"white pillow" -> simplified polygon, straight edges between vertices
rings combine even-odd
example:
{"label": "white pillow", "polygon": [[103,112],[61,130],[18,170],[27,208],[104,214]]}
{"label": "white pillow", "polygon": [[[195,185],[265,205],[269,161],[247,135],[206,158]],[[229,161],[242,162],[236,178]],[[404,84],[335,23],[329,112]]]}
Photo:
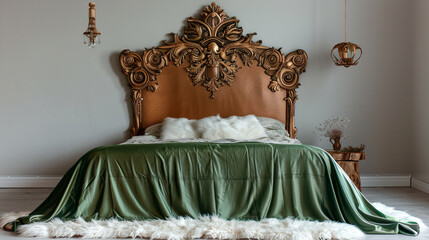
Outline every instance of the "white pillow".
{"label": "white pillow", "polygon": [[213,140],[222,139],[228,139],[249,140],[267,137],[267,135],[264,130],[262,126],[254,115],[248,115],[243,117],[233,116],[226,118],[222,118],[218,115],[201,119],[196,122],[196,129],[203,139]]}
{"label": "white pillow", "polygon": [[162,124],[162,129],[160,134],[160,138],[163,140],[170,139],[191,138],[198,138],[198,135],[194,128],[195,120],[190,120],[186,118],[172,118],[166,117],[168,118],[165,118]]}
{"label": "white pillow", "polygon": [[289,137],[289,133],[287,132],[285,128],[285,124],[277,120],[272,118],[262,117],[257,117],[258,120],[262,126],[263,126],[266,133],[270,139],[275,140],[275,139],[285,137],[283,136]]}
{"label": "white pillow", "polygon": [[150,126],[146,128],[145,129],[145,135],[149,135],[154,136],[158,138],[160,138],[160,134],[162,129],[162,123],[157,123],[159,124],[155,124]]}

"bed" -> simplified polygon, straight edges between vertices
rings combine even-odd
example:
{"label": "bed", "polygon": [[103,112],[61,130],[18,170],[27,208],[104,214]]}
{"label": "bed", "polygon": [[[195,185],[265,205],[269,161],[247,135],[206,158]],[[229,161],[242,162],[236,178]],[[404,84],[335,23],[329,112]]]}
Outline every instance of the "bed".
{"label": "bed", "polygon": [[[173,141],[138,144],[125,144],[99,147],[88,152],[68,171],[47,199],[28,216],[21,217],[5,225],[5,229],[15,231],[20,227],[32,223],[50,221],[54,219],[71,220],[80,218],[86,221],[114,218],[123,221],[164,219],[182,217],[198,218],[203,215],[215,215],[223,219],[250,220],[295,218],[322,221],[334,221],[353,224],[366,233],[401,233],[411,235],[419,234],[418,223],[401,221],[387,216],[371,205],[326,152],[319,148],[302,144],[284,144],[273,142],[249,141],[222,142],[210,141]],[[297,135],[295,124],[295,106],[300,74],[305,71],[308,56],[304,50],[297,50],[285,55],[279,49],[263,46],[261,41],[252,41],[255,33],[244,36],[236,18],[229,17],[217,4],[213,3],[203,9],[197,19],[190,18],[182,36],[173,33],[171,41],[139,53],[124,49],[120,56],[120,65],[128,80],[131,90],[131,103],[133,113],[131,135],[135,137],[144,136],[147,127],[162,123],[167,117],[173,118],[202,119],[216,115],[220,118],[254,115],[280,121],[291,139],[295,139]]]}

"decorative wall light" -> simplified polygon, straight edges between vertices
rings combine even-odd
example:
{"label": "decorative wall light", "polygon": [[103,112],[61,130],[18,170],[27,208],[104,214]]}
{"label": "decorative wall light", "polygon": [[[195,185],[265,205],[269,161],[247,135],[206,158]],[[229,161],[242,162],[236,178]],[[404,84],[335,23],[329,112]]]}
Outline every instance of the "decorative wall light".
{"label": "decorative wall light", "polygon": [[[347,42],[347,0],[345,0],[345,42],[339,43],[335,45],[331,51],[331,58],[337,66],[341,66],[348,67],[353,65],[357,65],[361,57],[362,53],[362,49],[356,44],[349,42]],[[355,59],[357,51],[360,51],[359,56]],[[338,55],[334,54],[338,51]]]}
{"label": "decorative wall light", "polygon": [[89,21],[87,30],[83,33],[84,37],[84,44],[87,44],[89,48],[93,48],[97,45],[95,44],[100,44],[101,42],[100,38],[101,32],[98,31],[96,27],[95,12],[95,3],[96,2],[92,1],[89,4]]}

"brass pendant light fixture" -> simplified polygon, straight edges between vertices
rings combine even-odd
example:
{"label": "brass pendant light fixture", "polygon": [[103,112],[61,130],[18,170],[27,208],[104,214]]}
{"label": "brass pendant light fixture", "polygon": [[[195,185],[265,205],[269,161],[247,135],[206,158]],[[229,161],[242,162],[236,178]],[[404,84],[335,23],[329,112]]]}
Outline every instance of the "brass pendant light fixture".
{"label": "brass pendant light fixture", "polygon": [[[339,43],[335,45],[331,51],[331,58],[337,66],[343,66],[347,68],[350,66],[357,65],[361,57],[362,53],[362,49],[356,44],[349,42],[347,42],[347,0],[345,0],[345,42]],[[355,59],[357,51],[360,51],[359,56]],[[337,52],[339,54],[334,54]]]}
{"label": "brass pendant light fixture", "polygon": [[98,31],[96,27],[95,12],[95,3],[96,2],[92,1],[89,4],[89,21],[87,30],[83,33],[84,37],[84,44],[87,44],[89,48],[94,48],[96,45],[101,43],[101,39],[100,38],[101,32]]}

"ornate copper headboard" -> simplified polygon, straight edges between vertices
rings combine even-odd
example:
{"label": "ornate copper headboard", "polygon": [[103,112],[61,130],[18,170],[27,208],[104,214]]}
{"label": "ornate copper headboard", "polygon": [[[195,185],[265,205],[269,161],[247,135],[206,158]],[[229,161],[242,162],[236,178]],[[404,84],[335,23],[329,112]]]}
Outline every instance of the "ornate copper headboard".
{"label": "ornate copper headboard", "polygon": [[121,69],[127,76],[132,92],[133,120],[132,135],[140,135],[144,133],[144,127],[161,122],[166,117],[178,117],[199,118],[216,114],[226,117],[232,115],[241,115],[252,114],[279,119],[284,122],[291,137],[295,138],[297,132],[294,121],[295,103],[297,99],[296,89],[299,85],[299,76],[305,69],[307,62],[307,55],[303,49],[284,55],[277,49],[262,46],[262,41],[253,42],[252,37],[257,33],[242,35],[243,30],[238,25],[239,20],[234,17],[230,18],[220,7],[213,3],[201,11],[198,19],[189,18],[183,36],[172,34],[173,42],[165,42],[160,46],[144,50],[142,54],[126,50],[122,51],[120,58]]}

